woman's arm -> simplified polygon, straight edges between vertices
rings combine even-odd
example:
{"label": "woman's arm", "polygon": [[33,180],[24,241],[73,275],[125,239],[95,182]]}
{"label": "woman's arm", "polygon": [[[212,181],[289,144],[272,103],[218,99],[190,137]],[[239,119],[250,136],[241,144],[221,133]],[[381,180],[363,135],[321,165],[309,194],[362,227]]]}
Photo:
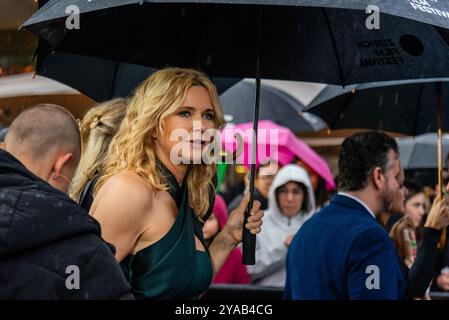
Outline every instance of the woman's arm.
{"label": "woman's arm", "polygon": [[415,261],[408,272],[409,288],[409,295],[413,298],[420,298],[424,297],[427,290],[433,277],[437,258],[437,246],[441,235],[441,231],[433,228],[424,227],[422,240],[418,248]]}
{"label": "woman's arm", "polygon": [[[209,248],[213,267],[214,275],[218,272],[225,262],[230,253],[242,240],[243,228],[242,229],[244,214],[245,210],[249,202],[249,193],[242,200],[236,209],[232,211],[224,227],[217,235],[214,239]],[[248,219],[248,222],[245,227],[250,230],[251,234],[256,234],[260,232],[262,223],[263,211],[260,210],[260,201],[254,201],[251,215]]]}
{"label": "woman's arm", "polygon": [[416,258],[408,273],[409,289],[409,295],[412,297],[423,297],[434,275],[434,271],[436,264],[438,251],[437,247],[441,234],[441,229],[446,227],[449,223],[449,216],[448,207],[446,203],[447,200],[442,201],[440,197],[437,197],[434,202],[427,218],[424,228],[422,241],[418,248]]}
{"label": "woman's arm", "polygon": [[145,226],[145,218],[151,210],[152,198],[152,192],[148,192],[148,187],[143,185],[139,178],[123,173],[112,177],[102,186],[97,195],[91,209],[90,214],[100,223],[103,239],[115,246],[116,252],[115,256],[118,262],[127,256],[133,249]]}

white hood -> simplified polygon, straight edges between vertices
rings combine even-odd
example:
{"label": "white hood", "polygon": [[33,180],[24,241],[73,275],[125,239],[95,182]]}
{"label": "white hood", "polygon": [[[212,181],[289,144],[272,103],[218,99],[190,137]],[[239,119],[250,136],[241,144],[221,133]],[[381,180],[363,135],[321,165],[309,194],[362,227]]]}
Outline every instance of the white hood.
{"label": "white hood", "polygon": [[279,215],[286,218],[281,212],[277,202],[275,193],[276,189],[289,182],[297,182],[303,184],[306,188],[307,195],[306,198],[307,200],[305,212],[301,212],[301,215],[307,215],[314,212],[316,208],[314,192],[307,172],[301,167],[293,164],[289,164],[281,168],[281,169],[276,175],[270,188],[269,193],[269,197],[267,214]]}
{"label": "white hood", "polygon": [[[256,265],[246,267],[252,278],[254,284],[273,287],[283,287],[285,283],[285,259],[287,252],[287,246],[284,244],[287,237],[295,235],[305,221],[309,219],[315,212],[315,201],[313,189],[307,173],[304,169],[296,165],[286,165],[279,171],[274,179],[269,192],[269,196],[268,209],[263,220],[262,231],[256,236]],[[275,190],[290,181],[301,183],[306,187],[307,199],[306,210],[291,218],[282,214],[278,206],[275,195]]]}

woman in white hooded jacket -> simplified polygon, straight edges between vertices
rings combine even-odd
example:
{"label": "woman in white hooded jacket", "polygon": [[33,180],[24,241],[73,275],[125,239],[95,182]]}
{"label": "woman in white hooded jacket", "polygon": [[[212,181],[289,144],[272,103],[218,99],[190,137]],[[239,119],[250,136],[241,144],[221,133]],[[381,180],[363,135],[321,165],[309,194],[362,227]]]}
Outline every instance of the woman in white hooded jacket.
{"label": "woman in white hooded jacket", "polygon": [[269,192],[268,209],[263,220],[263,227],[261,233],[257,235],[256,250],[256,264],[252,266],[247,266],[248,271],[251,276],[253,284],[272,287],[284,287],[286,274],[285,271],[285,261],[288,248],[293,237],[307,219],[311,217],[315,211],[315,202],[313,189],[307,172],[302,168],[296,165],[291,164],[285,166],[279,171],[274,179]]}

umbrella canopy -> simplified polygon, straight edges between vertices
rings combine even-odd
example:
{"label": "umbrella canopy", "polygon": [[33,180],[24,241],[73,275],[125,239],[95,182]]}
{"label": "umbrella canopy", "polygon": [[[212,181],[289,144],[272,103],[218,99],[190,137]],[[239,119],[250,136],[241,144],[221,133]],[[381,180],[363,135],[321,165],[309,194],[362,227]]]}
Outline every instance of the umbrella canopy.
{"label": "umbrella canopy", "polygon": [[[156,69],[138,65],[111,60],[74,54],[56,53],[48,56],[45,50],[45,46],[41,43],[38,51],[38,56],[37,69],[39,74],[66,84],[76,89],[95,100],[101,102],[119,97],[126,97],[130,95],[140,83],[149,77]],[[239,81],[241,80],[237,78],[211,78],[219,93],[223,92]]]}
{"label": "umbrella canopy", "polygon": [[[302,160],[320,176],[325,180],[327,189],[330,190],[335,188],[335,183],[329,167],[326,161],[322,158],[309,146],[294,135],[292,131],[269,120],[261,120],[259,124],[257,150],[256,153],[256,164],[265,163],[271,159],[283,165],[290,163],[296,157]],[[233,154],[237,149],[235,134],[238,133],[243,137],[244,146],[243,151],[237,158],[237,163],[242,164],[248,167],[251,159],[250,155],[253,135],[252,132],[252,123],[245,123],[230,128],[226,127],[222,132],[221,136],[221,140],[226,151]]]}
{"label": "umbrella canopy", "polygon": [[[427,133],[429,134],[424,134],[413,137],[397,138],[398,146],[399,146],[401,166],[405,169],[438,169],[438,162],[436,150],[438,141],[438,136],[434,133]],[[449,152],[449,135],[443,135],[443,156],[446,156]],[[446,167],[445,163],[442,164]]]}
{"label": "umbrella canopy", "polygon": [[[344,89],[333,86],[327,86],[316,98],[307,109],[324,120],[331,129],[363,128],[402,133],[413,136],[428,132],[437,132],[437,123],[435,113],[438,96],[437,83],[410,83],[405,83],[387,87],[385,83],[374,84],[374,88],[369,85],[356,85]],[[442,84],[442,102],[449,101],[449,86],[446,82]],[[442,125],[445,130],[449,129],[449,114],[443,112]]]}
{"label": "umbrella canopy", "polygon": [[[260,92],[260,112],[259,117],[261,120],[266,119],[272,121],[288,128],[294,132],[303,132],[318,131],[326,127],[325,123],[313,114],[303,113],[304,105],[298,100],[286,93],[276,88],[262,84]],[[221,104],[228,124],[238,124],[252,121],[252,106],[254,105],[255,91],[255,86],[254,81],[248,80],[243,80],[225,91],[220,97]]]}
{"label": "umbrella canopy", "polygon": [[[432,26],[395,16],[399,15],[425,22],[449,27],[449,20],[434,14],[422,12],[409,3],[396,1],[386,4],[380,1],[288,1],[208,1],[173,1],[113,0],[109,1],[53,0],[36,12],[23,26],[36,33],[57,52],[82,54],[157,68],[168,66],[193,67],[203,70],[210,76],[229,77],[257,77],[256,58],[259,51],[260,77],[270,79],[299,80],[344,85],[348,84],[418,78],[438,78],[447,76],[449,68],[449,48],[439,31]],[[377,4],[382,12],[380,16],[380,29],[369,30],[366,26],[367,15],[365,11],[334,9],[338,7],[365,10],[369,4]],[[80,29],[66,30],[66,8],[70,5],[77,5],[80,10]],[[447,3],[431,4],[446,12]]]}
{"label": "umbrella canopy", "polygon": [[[449,4],[445,2],[418,0],[419,1],[410,0],[401,2],[395,1],[388,2],[383,0],[340,0],[338,1],[330,0],[231,0],[209,0],[205,3],[225,4],[256,5],[266,5],[264,6],[274,5],[316,7],[322,7],[352,9],[361,10],[365,11],[368,7],[373,5],[378,7],[380,12],[427,23],[443,27],[449,27],[449,23],[447,19],[449,15]],[[108,7],[116,7],[133,4],[137,4],[141,5],[145,3],[157,2],[166,3],[188,3],[193,1],[183,0],[168,0],[164,1],[146,0],[108,0]],[[44,3],[50,2],[47,9],[52,10],[51,14],[56,18],[65,16],[65,3],[57,0],[43,0]],[[91,1],[86,2],[82,0],[72,0],[71,3],[79,6],[82,12],[88,12],[103,9],[105,4],[101,2],[90,3]],[[43,20],[36,17],[34,22],[36,23]]]}

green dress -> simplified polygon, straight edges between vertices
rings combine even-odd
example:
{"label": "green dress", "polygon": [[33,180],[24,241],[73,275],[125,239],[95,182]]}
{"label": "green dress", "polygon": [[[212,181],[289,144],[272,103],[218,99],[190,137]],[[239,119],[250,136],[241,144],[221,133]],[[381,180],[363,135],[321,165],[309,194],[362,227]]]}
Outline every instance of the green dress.
{"label": "green dress", "polygon": [[209,253],[197,250],[195,243],[195,235],[205,244],[202,232],[202,225],[188,204],[188,191],[184,182],[180,187],[171,172],[159,162],[158,169],[165,175],[170,194],[174,199],[179,210],[178,215],[172,227],[164,237],[155,243],[141,250],[134,255],[128,255],[120,264],[132,288],[133,293],[137,299],[197,299],[199,295],[207,290],[212,280],[213,272]]}

